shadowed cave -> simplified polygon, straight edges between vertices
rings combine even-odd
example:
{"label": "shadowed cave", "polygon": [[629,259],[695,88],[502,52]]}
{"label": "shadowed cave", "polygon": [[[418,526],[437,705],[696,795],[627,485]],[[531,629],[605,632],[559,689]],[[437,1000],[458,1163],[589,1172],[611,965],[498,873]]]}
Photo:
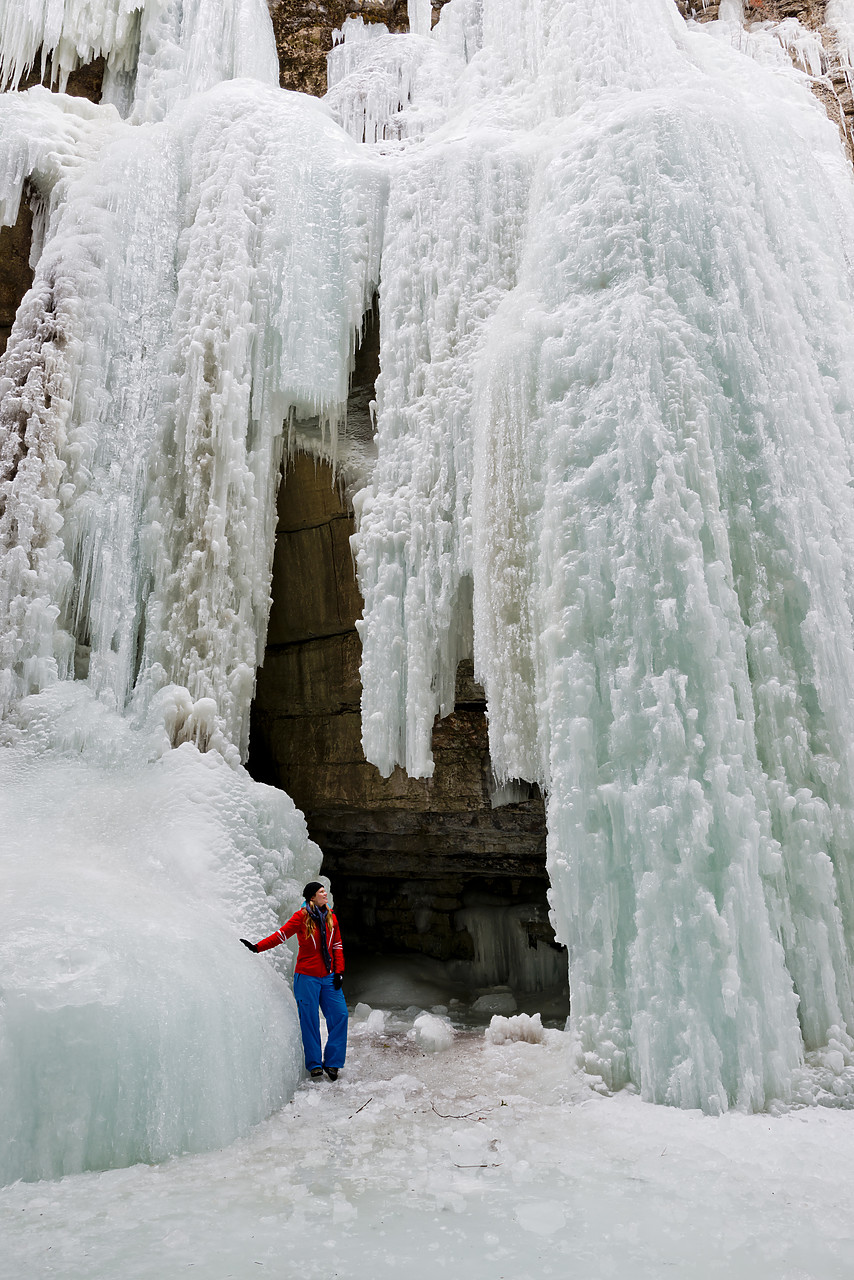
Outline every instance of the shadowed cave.
{"label": "shadowed cave", "polygon": [[[323,874],[330,876],[347,948],[352,990],[391,968],[407,975],[410,990],[455,990],[466,999],[508,986],[518,1006],[561,1020],[568,1011],[565,949],[557,945],[548,918],[544,804],[536,788],[522,784],[496,791],[489,758],[485,699],[469,661],[459,664],[455,711],[433,728],[434,777],[410,780],[399,768],[386,780],[365,760],[360,741],[360,641],[354,625],[363,612],[349,544],[354,519],[330,465],[300,452],[291,459],[280,487],[269,630],[253,708],[248,768],[255,778],[286,790],[305,814],[310,835],[324,851]],[[31,281],[32,212],[23,202],[17,227],[2,229],[0,268],[0,354],[5,347],[17,308]],[[378,370],[378,327],[375,313],[368,316],[353,375],[348,411],[348,435],[370,441],[370,403]],[[68,91],[97,99],[99,65],[73,75]],[[498,1006],[509,1011],[508,993],[498,993]],[[301,437],[311,448],[311,427]]]}
{"label": "shadowed cave", "polygon": [[[269,629],[252,712],[248,768],[255,778],[286,790],[306,816],[309,832],[324,852],[322,873],[330,877],[356,989],[363,977],[392,969],[475,997],[506,985],[521,1008],[540,1009],[558,1018],[568,1013],[566,950],[556,944],[548,917],[544,803],[536,788],[523,783],[496,790],[489,757],[485,698],[469,660],[459,664],[454,714],[436,722],[433,733],[434,777],[412,780],[399,768],[386,780],[365,759],[361,745],[360,641],[354,625],[363,612],[349,542],[353,517],[329,464],[299,453],[290,462],[280,488]],[[353,373],[347,430],[365,418],[379,364],[376,323],[368,325]]]}

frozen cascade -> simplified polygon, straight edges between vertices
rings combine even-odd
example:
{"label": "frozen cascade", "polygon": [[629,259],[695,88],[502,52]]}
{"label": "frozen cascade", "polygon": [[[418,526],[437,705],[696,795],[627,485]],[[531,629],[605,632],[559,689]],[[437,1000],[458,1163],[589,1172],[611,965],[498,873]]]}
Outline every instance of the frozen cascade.
{"label": "frozen cascade", "polygon": [[417,35],[430,35],[432,20],[432,0],[408,0],[407,4],[409,21],[409,28],[411,33]]}
{"label": "frozen cascade", "polygon": [[775,36],[734,48],[723,29],[686,27],[668,0],[449,0],[434,31],[359,39],[349,23],[326,106],[277,90],[270,25],[259,0],[78,4],[15,0],[2,13],[2,74],[14,84],[42,47],[58,79],[99,50],[109,60],[102,106],[37,89],[0,96],[0,217],[13,223],[23,197],[35,207],[35,273],[0,368],[0,763],[5,850],[1,1061],[12,1086],[0,1103],[5,1178],[47,1176],[223,1144],[284,1098],[297,1080],[294,1013],[278,977],[233,946],[237,930],[271,928],[319,860],[288,798],[252,783],[240,766],[255,672],[266,630],[277,481],[289,423],[316,417],[332,437],[343,419],[356,335],[382,271],[377,467],[358,500],[366,753],[381,767],[429,776],[432,720],[452,708],[457,660],[472,652],[490,704],[490,753],[497,781],[534,780],[547,790],[553,919],[570,952],[574,1026],[585,1065],[614,1086],[633,1079],[645,1098],[715,1111],[791,1097],[807,1050],[852,1061],[854,627],[852,623],[852,181],[835,133]]}
{"label": "frozen cascade", "polygon": [[361,17],[348,17],[336,33],[337,43],[327,57],[328,90],[325,100],[335,119],[359,142],[374,142],[424,134],[442,122],[446,100],[452,93],[452,82],[449,77],[453,64],[434,41],[425,37],[411,36],[404,40],[390,34],[384,24],[365,24]]}
{"label": "frozen cascade", "polygon": [[456,912],[455,925],[458,929],[465,928],[472,938],[474,949],[474,961],[452,962],[450,968],[475,985],[506,983],[514,991],[541,994],[566,985],[566,965],[564,952],[544,944],[532,944],[527,932],[530,921],[546,910],[526,905],[513,907],[471,906]]}
{"label": "frozen cascade", "polygon": [[854,65],[854,0],[828,0],[825,13],[825,20],[829,29],[835,34],[840,60],[850,87]]}
{"label": "frozen cascade", "polygon": [[133,100],[143,117],[151,119],[154,99],[158,99],[161,113],[170,102],[212,87],[223,80],[248,77],[274,85],[278,83],[278,65],[272,31],[262,0],[198,0],[180,5],[167,0],[7,0],[0,12],[0,85],[16,87],[41,55],[40,70],[49,69],[51,78],[64,91],[70,72],[100,56],[106,57],[104,101],[123,101],[126,109]]}
{"label": "frozen cascade", "polygon": [[143,128],[122,122],[114,110],[34,90],[4,97],[6,152],[0,195],[12,219],[26,179],[46,207],[47,234],[32,290],[21,306],[2,369],[8,476],[0,534],[17,544],[4,563],[0,585],[13,624],[0,639],[2,704],[78,667],[97,691],[109,691],[119,705],[171,682],[216,701],[226,739],[245,750],[255,667],[263,651],[284,421],[291,414],[326,414],[332,428],[343,414],[355,337],[376,281],[382,178],[312,100],[242,80],[230,82],[177,104],[164,121]]}
{"label": "frozen cascade", "polygon": [[[3,1177],[48,1176],[223,1145],[291,1093],[300,1070],[294,1006],[281,980],[287,959],[257,965],[236,942],[239,931],[267,933],[319,866],[320,855],[288,797],[252,782],[241,766],[255,673],[266,633],[278,479],[290,420],[315,414],[333,435],[343,417],[358,328],[376,288],[385,178],[375,159],[349,139],[316,101],[279,90],[270,21],[260,0],[174,0],[143,11],[138,60],[106,79],[102,106],[38,88],[0,96],[0,217],[11,224],[24,197],[35,207],[35,279],[19,310],[0,373],[0,705],[7,720],[0,755],[5,859],[0,1057],[6,1082],[0,1113]],[[114,9],[88,7],[91,37],[78,56],[108,46]],[[5,27],[4,67],[21,67],[31,55]],[[25,8],[48,35],[56,6]]]}
{"label": "frozen cascade", "polygon": [[733,1104],[751,1110],[791,1096],[805,1054],[833,1040],[851,1057],[852,1002],[854,710],[852,394],[852,180],[835,132],[790,59],[737,48],[711,28],[684,25],[670,2],[450,0],[432,37],[459,69],[444,123],[421,141],[405,138],[390,155],[391,186],[383,252],[377,469],[359,500],[358,565],[363,594],[363,744],[384,774],[398,764],[429,777],[432,720],[452,707],[455,663],[470,645],[488,697],[491,761],[498,777],[537,780],[548,795],[548,854],[556,934],[569,946],[573,1022],[585,1064],[615,1086],[632,1079],[646,1098],[716,1112]]}

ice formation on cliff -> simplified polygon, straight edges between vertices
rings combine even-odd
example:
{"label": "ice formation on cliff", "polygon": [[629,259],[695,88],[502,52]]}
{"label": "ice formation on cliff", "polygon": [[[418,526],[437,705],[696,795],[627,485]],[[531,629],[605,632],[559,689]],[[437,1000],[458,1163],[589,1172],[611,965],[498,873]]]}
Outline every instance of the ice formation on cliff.
{"label": "ice formation on cliff", "polygon": [[555,927],[569,947],[572,1015],[586,1065],[614,1085],[633,1079],[646,1098],[715,1110],[789,1097],[805,1053],[831,1042],[851,1062],[854,803],[854,681],[851,331],[854,186],[836,133],[778,41],[737,50],[724,30],[684,25],[669,0],[552,4],[451,0],[432,36],[454,69],[444,123],[421,142],[406,137],[406,114],[418,114],[417,88],[384,147],[392,176],[383,252],[377,469],[358,501],[357,561],[364,595],[363,738],[367,755],[387,774],[396,764],[429,776],[432,719],[451,708],[456,660],[471,646],[488,697],[491,759],[497,776],[537,780],[548,793],[548,853]]}
{"label": "ice formation on cliff", "polygon": [[[35,207],[35,279],[18,312],[0,372],[0,713],[7,714],[2,813],[13,883],[4,906],[3,1101],[0,1107],[4,1176],[44,1176],[223,1144],[291,1092],[299,1071],[294,1007],[281,986],[236,941],[239,929],[267,932],[320,861],[289,798],[252,782],[242,769],[255,671],[266,633],[277,489],[289,422],[314,414],[333,432],[343,416],[357,331],[376,286],[384,176],[313,100],[280,91],[271,25],[262,0],[176,0],[140,7],[139,40],[127,35],[128,6],[64,5],[62,28],[52,26],[57,7],[14,4],[3,11],[3,66],[15,79],[33,58],[35,35],[61,75],[98,50],[110,53],[103,105],[37,88],[0,96],[0,218],[14,223],[22,197]],[[35,819],[40,791],[51,799]]]}
{"label": "ice formation on cliff", "polygon": [[[716,1111],[791,1097],[807,1050],[851,1064],[854,792],[854,483],[852,477],[854,184],[835,131],[776,36],[766,32],[737,49],[722,26],[686,27],[669,0],[451,0],[429,35],[429,6],[418,4],[415,35],[392,37],[349,22],[333,55],[327,106],[277,90],[273,39],[262,0],[82,4],[13,0],[0,25],[3,75],[15,84],[40,46],[58,79],[99,50],[108,58],[101,106],[38,89],[0,96],[0,217],[11,223],[24,196],[36,209],[35,273],[0,368],[0,689],[5,821],[15,884],[0,937],[9,949],[3,1051],[14,1064],[17,1092],[2,1114],[11,1176],[64,1172],[226,1142],[287,1092],[296,1077],[293,1010],[270,974],[226,939],[286,908],[318,857],[288,799],[252,784],[239,764],[267,618],[276,490],[285,440],[310,419],[332,440],[343,419],[355,341],[382,271],[376,469],[357,499],[366,753],[379,767],[429,775],[432,720],[452,707],[457,659],[472,652],[488,698],[495,780],[537,780],[547,793],[554,924],[570,948],[573,1021],[585,1065],[614,1086],[632,1079],[646,1098]],[[38,1129],[38,1100],[59,1086],[41,1065],[62,1037],[68,1111],[57,1130]],[[30,826],[22,819],[42,793],[52,801]],[[129,1061],[132,1107],[116,1081]]]}

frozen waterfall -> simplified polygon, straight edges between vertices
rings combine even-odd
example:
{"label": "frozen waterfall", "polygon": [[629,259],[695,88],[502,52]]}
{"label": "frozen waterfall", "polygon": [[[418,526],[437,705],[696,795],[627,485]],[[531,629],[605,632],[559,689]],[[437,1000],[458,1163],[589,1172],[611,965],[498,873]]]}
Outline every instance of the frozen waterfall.
{"label": "frozen waterfall", "polygon": [[140,5],[136,38],[128,34],[128,6],[64,6],[62,29],[52,27],[57,7],[15,2],[4,10],[1,66],[14,81],[41,46],[61,80],[79,57],[109,53],[103,105],[37,88],[0,96],[0,218],[12,224],[25,197],[35,212],[35,279],[18,312],[0,372],[0,707],[6,718],[0,750],[0,813],[6,835],[2,951],[0,1176],[48,1176],[223,1145],[288,1097],[301,1071],[295,1008],[285,985],[286,956],[258,966],[236,942],[239,932],[270,932],[321,858],[288,796],[252,782],[241,766],[256,668],[266,634],[277,490],[288,428],[295,416],[316,415],[333,434],[343,415],[356,336],[376,286],[385,174],[312,100],[279,90],[272,30],[261,0]]}
{"label": "frozen waterfall", "polygon": [[[457,661],[472,653],[489,702],[490,753],[497,778],[537,781],[547,793],[553,922],[569,948],[573,1027],[583,1064],[613,1088],[632,1080],[645,1098],[714,1112],[803,1096],[804,1059],[822,1052],[853,1066],[854,794],[854,280],[854,182],[837,133],[786,50],[812,50],[794,30],[734,41],[730,21],[686,26],[669,0],[449,0],[435,29],[421,0],[409,37],[348,24],[331,56],[327,103],[279,90],[270,20],[262,0],[8,0],[0,31],[0,220],[13,224],[23,198],[35,210],[34,275],[0,367],[0,810],[10,871],[3,894],[0,1129],[4,1178],[49,1176],[225,1144],[289,1095],[298,1076],[295,1019],[283,974],[232,945],[240,929],[269,930],[320,861],[291,802],[244,772],[250,702],[267,626],[277,484],[288,439],[311,420],[334,456],[361,319],[381,287],[376,466],[357,494],[365,754],[380,768],[429,776],[432,721],[452,709]],[[101,105],[18,84],[38,52],[55,82],[100,53],[107,64]]]}
{"label": "frozen waterfall", "polygon": [[[383,132],[392,177],[383,250],[377,469],[359,499],[358,567],[364,595],[363,740],[369,759],[429,776],[432,719],[450,710],[456,660],[471,649],[488,697],[491,758],[498,777],[537,780],[548,794],[548,853],[556,934],[569,946],[572,1019],[586,1066],[615,1086],[633,1080],[645,1098],[713,1111],[792,1096],[805,1054],[829,1043],[851,1063],[854,656],[854,501],[852,384],[854,184],[836,133],[779,39],[764,27],[742,48],[729,21],[686,27],[669,0],[526,2],[451,0],[432,36],[450,72],[424,76]],[[379,41],[361,45],[359,65],[335,84],[333,104],[345,124],[389,63]],[[419,143],[419,120],[439,110],[443,121]]]}

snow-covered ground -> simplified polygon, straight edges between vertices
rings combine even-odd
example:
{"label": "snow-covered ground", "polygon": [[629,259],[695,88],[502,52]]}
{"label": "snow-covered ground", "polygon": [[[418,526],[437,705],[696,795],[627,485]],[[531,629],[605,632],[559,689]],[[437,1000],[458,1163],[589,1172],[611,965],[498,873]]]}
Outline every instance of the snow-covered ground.
{"label": "snow-covered ground", "polygon": [[718,1118],[645,1104],[630,1093],[601,1097],[574,1071],[568,1035],[547,1029],[541,1042],[491,1043],[483,1028],[456,1028],[448,1049],[427,1050],[448,1040],[436,1018],[413,1025],[415,1010],[390,1015],[361,1006],[352,1023],[348,1068],[336,1084],[304,1082],[291,1103],[241,1141],[221,1151],[53,1182],[19,1183],[0,1192],[0,1274],[4,1280],[62,1277],[66,1280],[167,1280],[196,1273],[212,1280],[304,1277],[419,1280],[437,1276],[516,1280],[539,1276],[754,1280],[851,1280],[854,1264],[854,1112],[817,1107],[776,1116],[730,1113]]}

